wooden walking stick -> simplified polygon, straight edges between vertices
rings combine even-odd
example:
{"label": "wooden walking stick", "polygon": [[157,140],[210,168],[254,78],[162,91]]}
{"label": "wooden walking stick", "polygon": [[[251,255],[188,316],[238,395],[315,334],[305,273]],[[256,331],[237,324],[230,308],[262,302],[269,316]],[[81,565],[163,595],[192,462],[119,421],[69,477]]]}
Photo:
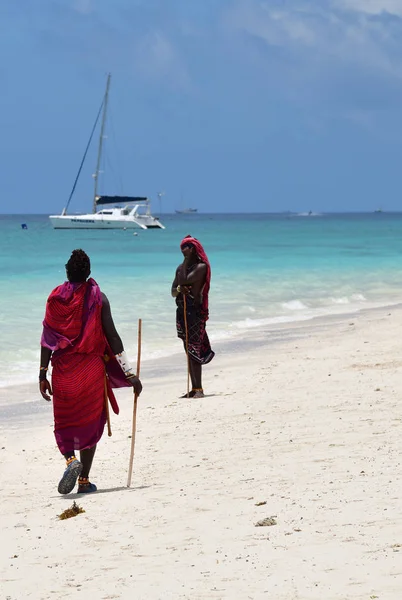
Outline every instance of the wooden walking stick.
{"label": "wooden walking stick", "polygon": [[[131,483],[133,465],[135,444],[136,426],[137,405],[138,395],[136,392],[134,395],[133,418],[132,426],[131,447],[129,466],[128,472],[127,487],[130,487]],[[137,369],[136,376],[139,377],[140,373],[141,351],[141,341],[142,325],[142,321],[143,320],[139,319],[138,324],[138,342],[137,365]]]}
{"label": "wooden walking stick", "polygon": [[189,391],[190,371],[190,360],[188,350],[188,327],[187,322],[186,301],[186,296],[187,295],[183,294],[184,308],[184,316],[185,332],[186,344],[187,366],[187,398],[189,398]]}
{"label": "wooden walking stick", "polygon": [[110,418],[109,405],[108,393],[107,384],[107,378],[105,373],[104,389],[105,387],[105,403],[106,419],[107,423],[108,435],[110,438],[112,435]]}

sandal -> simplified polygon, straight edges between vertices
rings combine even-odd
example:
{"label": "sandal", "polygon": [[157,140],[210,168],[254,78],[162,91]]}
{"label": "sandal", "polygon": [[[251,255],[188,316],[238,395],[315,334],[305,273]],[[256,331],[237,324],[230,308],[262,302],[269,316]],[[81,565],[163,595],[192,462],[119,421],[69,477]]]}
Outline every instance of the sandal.
{"label": "sandal", "polygon": [[187,395],[187,393],[180,397],[181,398],[203,398],[204,396],[203,389],[201,388],[193,388]]}
{"label": "sandal", "polygon": [[78,482],[78,489],[77,494],[97,492],[97,487],[94,483],[90,483],[88,478],[79,477]]}
{"label": "sandal", "polygon": [[68,494],[74,489],[77,480],[83,468],[82,464],[75,456],[67,460],[67,467],[64,472],[63,476],[58,485],[58,492],[63,495]]}

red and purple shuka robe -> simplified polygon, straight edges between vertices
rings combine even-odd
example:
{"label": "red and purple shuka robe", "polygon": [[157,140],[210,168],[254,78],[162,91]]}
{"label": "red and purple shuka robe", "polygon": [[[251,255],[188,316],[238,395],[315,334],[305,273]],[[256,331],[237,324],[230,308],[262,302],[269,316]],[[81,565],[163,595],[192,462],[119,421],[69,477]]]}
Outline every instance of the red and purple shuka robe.
{"label": "red and purple shuka robe", "polygon": [[99,287],[91,277],[88,281],[81,283],[66,282],[53,290],[47,301],[41,345],[52,350],[52,375],[53,403],[56,441],[61,453],[65,454],[75,450],[81,450],[93,447],[102,436],[106,420],[106,404],[108,396],[113,410],[117,415],[119,409],[111,388],[111,382],[116,388],[127,384],[118,372],[120,368],[117,363],[117,377],[106,377],[104,354],[107,349],[107,342],[103,332],[101,320],[102,298]]}

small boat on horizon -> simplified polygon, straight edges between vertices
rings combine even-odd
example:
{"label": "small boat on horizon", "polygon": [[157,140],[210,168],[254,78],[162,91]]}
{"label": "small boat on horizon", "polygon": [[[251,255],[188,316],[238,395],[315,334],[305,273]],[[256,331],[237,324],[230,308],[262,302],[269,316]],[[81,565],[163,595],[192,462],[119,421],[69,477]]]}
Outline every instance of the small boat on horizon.
{"label": "small boat on horizon", "polygon": [[194,214],[198,212],[198,209],[194,208],[184,208],[186,209],[176,210],[175,209],[175,213],[178,214]]}
{"label": "small boat on horizon", "polygon": [[311,211],[298,213],[293,216],[303,217],[315,217],[322,216],[322,213],[320,213],[314,212],[310,210]]}

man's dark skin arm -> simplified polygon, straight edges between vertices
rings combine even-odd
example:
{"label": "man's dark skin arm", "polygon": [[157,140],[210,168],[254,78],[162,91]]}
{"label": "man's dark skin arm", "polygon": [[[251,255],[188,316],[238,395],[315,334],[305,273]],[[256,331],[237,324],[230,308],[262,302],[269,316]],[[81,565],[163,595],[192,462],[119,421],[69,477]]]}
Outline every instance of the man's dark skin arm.
{"label": "man's dark skin arm", "polygon": [[111,313],[110,303],[109,303],[108,299],[104,293],[101,293],[102,299],[102,309],[101,314],[102,326],[104,333],[112,351],[115,355],[120,353],[124,350],[122,341],[115,327]]}
{"label": "man's dark skin arm", "polygon": [[[190,292],[190,287],[193,296],[200,304],[201,300],[201,291],[205,281],[207,266],[203,263],[199,263],[195,269],[185,278],[180,278],[179,275],[182,265],[180,265],[177,269],[175,278],[172,284],[171,293],[172,297],[177,297],[180,293],[187,294]],[[180,292],[177,291],[177,286],[180,285]],[[179,283],[180,279],[184,283]]]}
{"label": "man's dark skin arm", "polygon": [[177,289],[178,285],[179,285],[178,280],[178,274],[179,270],[181,267],[181,265],[179,265],[176,270],[176,272],[174,280],[172,284],[171,290],[171,294],[173,298],[178,297],[179,293],[187,294],[189,291],[188,287],[184,286],[183,284],[180,289],[180,293]]}
{"label": "man's dark skin arm", "polygon": [[178,296],[179,292],[177,291],[178,281],[178,267],[176,270],[175,277],[172,284],[171,289],[171,294],[174,298]]}
{"label": "man's dark skin arm", "polygon": [[[53,393],[49,382],[46,378],[39,382],[39,386],[40,392],[42,396],[45,400],[50,401],[51,399],[50,395]],[[52,353],[51,350],[45,347],[41,346],[40,366],[47,370],[45,372],[46,374]]]}
{"label": "man's dark skin arm", "polygon": [[[105,294],[101,292],[102,298],[102,309],[101,314],[102,326],[104,333],[112,351],[115,355],[121,353],[124,349],[122,341],[115,327],[111,313],[110,304]],[[127,379],[132,385],[136,394],[139,395],[142,390],[142,385],[140,379],[134,375]]]}

